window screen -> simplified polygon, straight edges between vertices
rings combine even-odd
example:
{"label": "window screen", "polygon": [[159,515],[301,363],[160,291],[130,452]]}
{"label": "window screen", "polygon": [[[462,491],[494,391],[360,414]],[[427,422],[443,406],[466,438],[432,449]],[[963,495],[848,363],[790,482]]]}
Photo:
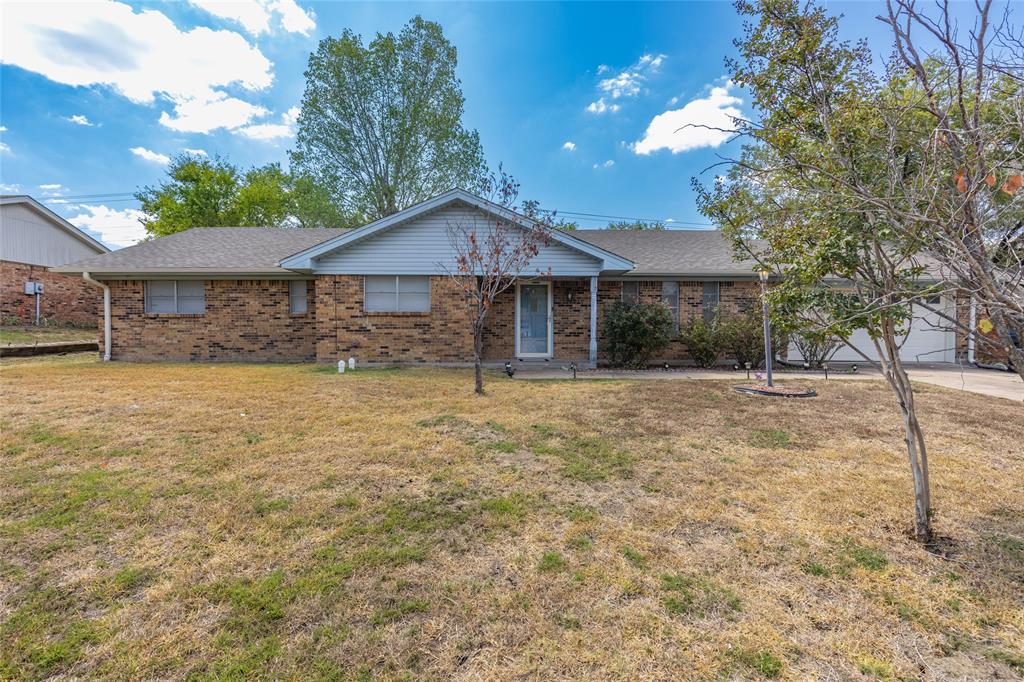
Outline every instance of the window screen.
{"label": "window screen", "polygon": [[639,302],[639,282],[622,282],[622,302],[627,303],[634,304]]}
{"label": "window screen", "polygon": [[177,312],[181,313],[198,314],[202,314],[205,309],[205,304],[204,283],[200,281],[181,280],[176,282],[177,288]]}
{"label": "window screen", "polygon": [[307,312],[307,290],[308,282],[305,280],[293,280],[289,282],[289,312],[293,314],[301,314]]}
{"label": "window screen", "polygon": [[672,314],[673,318],[673,330],[678,333],[679,327],[679,285],[677,281],[662,281],[662,302],[668,307]]}
{"label": "window screen", "polygon": [[145,312],[156,313],[177,313],[175,291],[175,281],[146,281]]}
{"label": "window screen", "polygon": [[196,280],[170,280],[168,281],[147,281],[145,285],[145,301],[144,310],[148,313],[170,313],[201,314],[205,313],[205,282]]}
{"label": "window screen", "polygon": [[430,290],[428,277],[417,277],[399,276],[398,281],[398,289],[397,310],[401,312],[425,312],[430,310]]}
{"label": "window screen", "polygon": [[719,282],[704,282],[703,287],[702,303],[703,319],[707,322],[712,321],[717,313],[720,302],[720,289]]}
{"label": "window screen", "polygon": [[389,276],[369,275],[364,278],[364,309],[368,312],[428,312],[430,308],[430,288],[428,276]]}

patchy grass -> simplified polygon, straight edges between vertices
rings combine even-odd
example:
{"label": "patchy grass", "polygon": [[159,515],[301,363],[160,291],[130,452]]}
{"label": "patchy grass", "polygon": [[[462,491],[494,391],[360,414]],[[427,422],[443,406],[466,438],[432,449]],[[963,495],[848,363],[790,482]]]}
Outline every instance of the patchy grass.
{"label": "patchy grass", "polygon": [[69,327],[51,326],[15,325],[0,325],[0,345],[16,345],[44,343],[80,341],[96,341],[98,338],[96,329],[88,329]]}
{"label": "patchy grass", "polygon": [[911,498],[898,417],[887,389],[878,382],[827,382],[812,401],[750,400],[713,381],[520,382],[493,375],[483,398],[472,395],[470,373],[450,370],[332,372],[309,366],[163,365],[100,364],[87,357],[6,362],[0,371],[0,679],[87,678],[122,679],[718,679],[918,679],[926,668],[938,679],[1010,677],[1024,670],[1020,633],[1024,628],[1024,425],[1018,404],[928,387],[917,397],[931,457],[939,545],[930,551],[907,539]]}

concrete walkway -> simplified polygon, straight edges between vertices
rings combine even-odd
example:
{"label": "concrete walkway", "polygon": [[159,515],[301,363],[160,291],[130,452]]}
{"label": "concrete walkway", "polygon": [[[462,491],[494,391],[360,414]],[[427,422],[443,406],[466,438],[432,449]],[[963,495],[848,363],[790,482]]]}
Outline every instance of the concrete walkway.
{"label": "concrete walkway", "polygon": [[[912,381],[1018,401],[1024,401],[1024,381],[1015,373],[946,364],[919,363],[907,367]],[[746,381],[746,371],[684,369],[639,371],[600,369],[596,370],[582,370],[577,373],[577,379],[656,380],[730,380],[738,383]],[[521,369],[515,374],[516,379],[531,380],[571,379],[572,372],[556,367],[548,367],[540,369]],[[844,369],[829,372],[828,380],[882,380],[880,373],[871,367],[860,366],[856,374]],[[778,380],[825,380],[824,372],[777,371],[775,375]],[[751,371],[751,381],[755,375]]]}

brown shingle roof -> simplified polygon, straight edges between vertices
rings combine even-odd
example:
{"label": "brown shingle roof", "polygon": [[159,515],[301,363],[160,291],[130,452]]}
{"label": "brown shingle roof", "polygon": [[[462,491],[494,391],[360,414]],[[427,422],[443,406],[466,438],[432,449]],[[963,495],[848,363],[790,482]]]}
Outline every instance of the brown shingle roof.
{"label": "brown shingle roof", "polygon": [[277,263],[283,258],[337,236],[346,230],[338,228],[205,227],[192,229],[118,250],[104,255],[79,261],[53,269],[58,272],[90,272],[94,274],[168,273],[281,274],[293,274],[288,270],[278,267]]}
{"label": "brown shingle roof", "polygon": [[719,230],[617,230],[598,229],[594,230],[575,230],[571,234],[594,245],[633,261],[636,267],[626,276],[651,276],[656,275],[706,277],[755,277],[754,260],[734,261],[731,244]]}

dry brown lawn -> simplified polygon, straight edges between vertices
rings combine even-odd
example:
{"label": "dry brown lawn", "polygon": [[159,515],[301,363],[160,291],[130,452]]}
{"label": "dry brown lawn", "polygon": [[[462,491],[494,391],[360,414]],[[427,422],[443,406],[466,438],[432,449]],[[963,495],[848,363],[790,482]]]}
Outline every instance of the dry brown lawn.
{"label": "dry brown lawn", "polygon": [[163,365],[104,364],[81,359],[6,362],[0,371],[0,678],[347,679],[1011,679],[1024,673],[1024,415],[1018,403],[921,386],[919,401],[931,452],[939,546],[930,551],[909,539],[910,483],[892,397],[880,382],[819,383],[819,399],[795,401],[740,396],[716,382],[523,382],[492,376],[486,398],[471,395],[471,374],[454,370],[364,370],[341,375],[313,366]]}

